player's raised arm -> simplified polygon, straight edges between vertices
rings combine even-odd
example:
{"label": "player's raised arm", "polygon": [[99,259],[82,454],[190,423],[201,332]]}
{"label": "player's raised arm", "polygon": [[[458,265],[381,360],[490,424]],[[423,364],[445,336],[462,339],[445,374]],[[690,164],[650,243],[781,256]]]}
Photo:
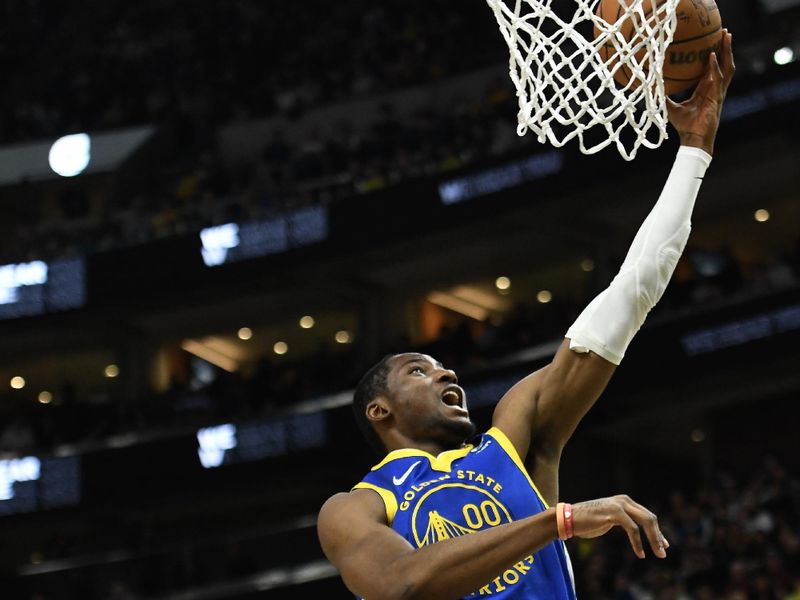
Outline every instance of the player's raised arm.
{"label": "player's raised arm", "polygon": [[710,162],[725,94],[734,72],[731,34],[724,32],[720,59],[712,53],[706,73],[691,99],[681,104],[669,103],[670,120],[680,135],[682,144],[660,198],[640,228],[618,273],[609,286],[588,305],[568,331],[564,342],[550,365],[520,381],[503,397],[495,412],[493,424],[505,432],[522,456],[529,456],[529,466],[545,498],[552,504],[557,497],[557,466],[564,445],[606,386],[615,368],[621,361],[630,342],[665,289],[688,239],[692,212],[700,185]]}

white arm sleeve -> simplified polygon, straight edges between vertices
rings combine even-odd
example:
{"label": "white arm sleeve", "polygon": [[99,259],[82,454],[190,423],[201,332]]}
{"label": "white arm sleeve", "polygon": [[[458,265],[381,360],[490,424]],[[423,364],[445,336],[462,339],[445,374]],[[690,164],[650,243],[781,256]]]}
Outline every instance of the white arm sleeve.
{"label": "white arm sleeve", "polygon": [[643,323],[647,314],[660,299],[665,289],[688,239],[691,227],[691,214],[704,174],[711,161],[711,156],[701,149],[681,145],[670,174],[660,197],[640,228],[619,271],[607,289],[601,293],[587,306],[567,332],[571,350],[581,353],[592,351],[614,364],[619,365],[631,340]]}

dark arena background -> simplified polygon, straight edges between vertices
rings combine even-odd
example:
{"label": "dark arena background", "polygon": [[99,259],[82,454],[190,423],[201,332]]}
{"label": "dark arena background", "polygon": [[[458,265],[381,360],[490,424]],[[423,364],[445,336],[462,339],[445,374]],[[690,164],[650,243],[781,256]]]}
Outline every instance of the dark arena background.
{"label": "dark arena background", "polygon": [[[388,352],[411,349],[431,354],[458,372],[478,426],[487,426],[494,403],[517,378],[547,363],[577,314],[613,277],[639,224],[657,198],[677,150],[677,136],[627,163],[610,149],[592,157],[516,135],[516,98],[508,73],[508,51],[486,3],[433,0],[86,2],[2,2],[0,135],[0,596],[4,600],[184,600],[352,597],[321,552],[314,525],[320,505],[333,493],[350,489],[376,461],[354,427],[349,402],[362,371]],[[657,511],[672,546],[667,561],[636,560],[621,529],[597,539],[569,541],[579,598],[633,600],[800,599],[800,125],[799,0],[718,0],[724,24],[733,31],[738,73],[729,91],[713,163],[699,195],[690,242],[666,294],[635,339],[609,388],[578,429],[562,458],[561,496],[573,502],[624,492]]]}

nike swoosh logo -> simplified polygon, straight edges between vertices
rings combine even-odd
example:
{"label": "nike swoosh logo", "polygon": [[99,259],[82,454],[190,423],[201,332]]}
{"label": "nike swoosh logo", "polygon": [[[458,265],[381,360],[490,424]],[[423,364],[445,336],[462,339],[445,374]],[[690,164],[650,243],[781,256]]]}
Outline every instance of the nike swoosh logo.
{"label": "nike swoosh logo", "polygon": [[421,461],[418,460],[411,465],[402,476],[398,477],[393,477],[393,481],[394,485],[398,486],[403,484],[413,470]]}

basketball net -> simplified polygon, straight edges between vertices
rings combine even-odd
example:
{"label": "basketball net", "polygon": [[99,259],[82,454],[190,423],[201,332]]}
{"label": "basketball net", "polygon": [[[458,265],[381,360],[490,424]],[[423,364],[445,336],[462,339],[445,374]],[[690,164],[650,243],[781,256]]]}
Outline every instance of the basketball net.
{"label": "basketball net", "polygon": [[[529,129],[536,133],[540,143],[549,142],[558,148],[577,137],[582,153],[594,154],[614,143],[625,160],[633,160],[639,147],[658,148],[667,137],[667,113],[662,71],[667,47],[671,43],[677,22],[676,9],[679,0],[661,0],[653,13],[650,0],[620,0],[613,4],[616,22],[608,23],[596,14],[601,0],[488,0],[510,52],[510,76],[517,90],[519,105],[517,133],[522,137]],[[615,75],[626,83],[620,84],[615,79]]]}

